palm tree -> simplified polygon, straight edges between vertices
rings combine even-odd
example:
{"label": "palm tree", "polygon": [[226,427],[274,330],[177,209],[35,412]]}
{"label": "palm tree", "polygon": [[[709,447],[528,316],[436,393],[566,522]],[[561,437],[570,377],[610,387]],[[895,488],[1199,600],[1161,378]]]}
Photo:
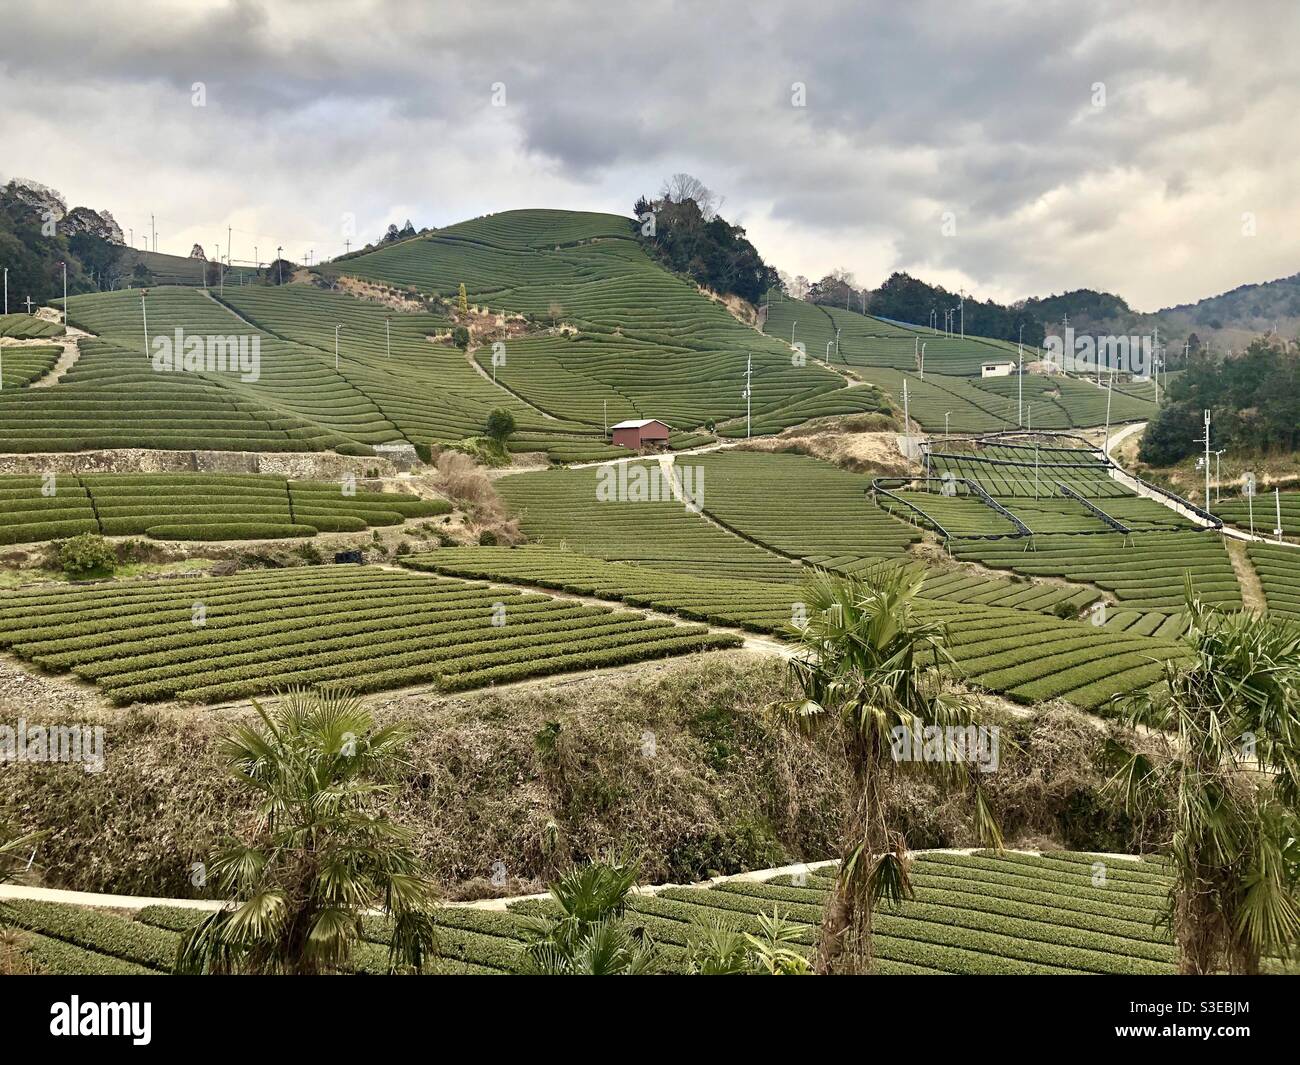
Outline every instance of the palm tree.
{"label": "palm tree", "polygon": [[[0,884],[8,883],[30,858],[36,843],[48,833],[38,831],[19,835],[7,825],[0,824]],[[7,927],[10,923],[3,905],[0,905],[0,929]]]}
{"label": "palm tree", "polygon": [[1173,791],[1172,834],[1166,846],[1175,874],[1164,919],[1171,926],[1183,974],[1255,973],[1264,957],[1292,955],[1300,938],[1300,813],[1300,627],[1276,623],[1264,615],[1219,612],[1196,596],[1188,582],[1186,593],[1190,627],[1184,639],[1189,655],[1165,663],[1162,684],[1129,700],[1128,722],[1152,729],[1166,756],[1159,760],[1126,751],[1110,788],[1123,794],[1130,811],[1150,808],[1153,796]]}
{"label": "palm tree", "polygon": [[757,918],[758,933],[743,932],[720,916],[713,918],[688,939],[687,955],[690,972],[694,975],[804,975],[812,971],[808,960],[796,946],[805,926],[788,920],[774,904],[772,914],[760,913]]}
{"label": "palm tree", "polygon": [[[950,746],[949,738],[971,734],[976,706],[950,691],[936,666],[951,665],[942,624],[918,616],[914,601],[925,576],[894,565],[880,564],[860,576],[846,578],[815,569],[805,581],[802,599],[808,611],[807,622],[794,627],[804,651],[790,662],[792,676],[803,697],[782,707],[786,722],[806,732],[828,731],[840,742],[852,782],[838,882],[824,909],[815,964],[818,974],[870,972],[872,911],[882,899],[896,905],[912,893],[904,834],[890,824],[885,803],[891,781],[902,772],[925,772],[948,786],[971,786],[973,780],[961,751]],[[1001,836],[980,789],[974,786],[975,825],[981,842],[1000,849]],[[926,756],[912,757],[910,737],[926,735]]]}
{"label": "palm tree", "polygon": [[384,780],[394,768],[409,732],[397,724],[378,728],[357,699],[336,689],[317,692],[291,691],[280,698],[273,712],[254,702],[259,721],[238,726],[220,747],[229,771],[260,795],[258,826],[251,841],[234,841],[212,860],[210,872],[233,903],[209,916],[179,945],[177,971],[187,973],[329,973],[344,969],[361,934],[363,916],[378,909],[392,918],[389,969],[420,969],[434,947],[433,885],[422,876],[409,831],[390,822],[382,807],[395,788]]}
{"label": "palm tree", "polygon": [[558,907],[558,913],[524,919],[524,933],[531,939],[526,949],[530,969],[539,975],[642,975],[657,972],[661,963],[656,945],[642,929],[628,926],[625,917],[627,898],[637,881],[637,869],[625,863],[611,860],[591,863],[570,871],[549,887],[552,900]]}

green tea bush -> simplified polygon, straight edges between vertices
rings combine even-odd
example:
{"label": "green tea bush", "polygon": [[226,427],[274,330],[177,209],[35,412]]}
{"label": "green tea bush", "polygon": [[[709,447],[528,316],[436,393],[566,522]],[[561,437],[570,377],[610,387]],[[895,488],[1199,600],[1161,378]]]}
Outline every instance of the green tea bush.
{"label": "green tea bush", "polygon": [[58,550],[58,563],[63,572],[73,579],[83,579],[96,576],[105,576],[112,573],[117,563],[116,553],[103,537],[90,533],[83,533],[60,543]]}

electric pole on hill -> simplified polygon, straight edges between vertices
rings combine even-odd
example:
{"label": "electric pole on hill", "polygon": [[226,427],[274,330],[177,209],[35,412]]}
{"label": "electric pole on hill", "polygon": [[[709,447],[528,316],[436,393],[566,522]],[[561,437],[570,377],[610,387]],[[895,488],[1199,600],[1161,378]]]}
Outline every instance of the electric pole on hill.
{"label": "electric pole on hill", "polygon": [[1208,409],[1203,411],[1204,430],[1202,438],[1198,438],[1195,442],[1204,444],[1205,494],[1205,508],[1208,513],[1211,507],[1210,486],[1210,441],[1211,413]]}
{"label": "electric pole on hill", "polygon": [[746,399],[747,439],[751,437],[751,408],[752,401],[751,397],[752,389],[752,354],[747,356],[746,385],[744,397]]}

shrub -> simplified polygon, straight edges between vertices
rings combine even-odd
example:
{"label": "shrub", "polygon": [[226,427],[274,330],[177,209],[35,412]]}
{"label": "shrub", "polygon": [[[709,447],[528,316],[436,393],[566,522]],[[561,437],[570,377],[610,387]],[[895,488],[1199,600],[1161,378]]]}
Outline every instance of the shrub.
{"label": "shrub", "polygon": [[112,574],[117,562],[116,553],[103,537],[92,533],[83,533],[61,543],[58,552],[58,562],[63,572],[74,579]]}
{"label": "shrub", "polygon": [[509,411],[502,408],[495,408],[489,414],[486,421],[485,432],[490,438],[499,443],[503,443],[516,431],[516,423],[514,417]]}
{"label": "shrub", "polygon": [[498,546],[498,535],[491,529],[484,529],[479,533],[478,542],[480,546]]}
{"label": "shrub", "polygon": [[452,334],[453,343],[462,350],[467,349],[470,342],[470,334],[468,329],[463,326],[458,326],[453,329]]}
{"label": "shrub", "polygon": [[153,539],[206,541],[229,540],[276,539],[315,536],[319,530],[314,526],[301,524],[243,523],[219,523],[221,524],[158,525],[148,528],[145,533]]}

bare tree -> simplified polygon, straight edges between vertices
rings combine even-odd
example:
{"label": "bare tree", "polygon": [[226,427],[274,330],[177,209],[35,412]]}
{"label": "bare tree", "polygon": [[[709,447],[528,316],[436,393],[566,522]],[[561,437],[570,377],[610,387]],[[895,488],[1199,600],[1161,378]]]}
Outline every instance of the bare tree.
{"label": "bare tree", "polygon": [[660,197],[676,204],[692,199],[700,210],[701,214],[706,221],[712,220],[718,212],[723,202],[723,198],[709,188],[700,180],[692,175],[683,172],[674,174],[665,181],[660,193]]}

